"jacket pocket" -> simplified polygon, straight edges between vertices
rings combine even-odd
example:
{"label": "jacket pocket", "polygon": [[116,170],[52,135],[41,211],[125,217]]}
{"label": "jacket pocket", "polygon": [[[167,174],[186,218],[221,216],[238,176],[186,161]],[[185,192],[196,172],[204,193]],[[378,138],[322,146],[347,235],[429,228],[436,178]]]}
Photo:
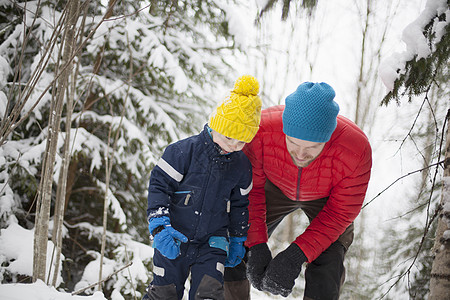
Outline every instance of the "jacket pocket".
{"label": "jacket pocket", "polygon": [[226,252],[227,256],[228,255],[229,249],[229,243],[226,237],[222,236],[211,236],[209,239],[209,246],[213,248],[217,248],[222,250]]}
{"label": "jacket pocket", "polygon": [[188,206],[192,204],[192,199],[191,199],[193,195],[193,191],[189,191],[187,190],[185,191],[178,191],[174,192],[174,194],[172,198],[172,202],[176,205],[181,206]]}

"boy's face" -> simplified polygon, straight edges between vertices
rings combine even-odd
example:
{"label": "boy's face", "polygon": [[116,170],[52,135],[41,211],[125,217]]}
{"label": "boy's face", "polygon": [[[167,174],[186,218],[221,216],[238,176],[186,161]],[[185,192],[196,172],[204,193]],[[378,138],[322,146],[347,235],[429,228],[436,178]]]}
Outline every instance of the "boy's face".
{"label": "boy's face", "polygon": [[221,154],[227,154],[235,151],[239,151],[242,150],[246,143],[223,135],[213,130],[211,133],[212,135],[213,141],[219,145],[222,150]]}
{"label": "boy's face", "polygon": [[302,168],[306,167],[318,157],[322,151],[326,143],[320,143],[307,141],[288,136],[286,136],[286,143],[287,149],[295,165]]}

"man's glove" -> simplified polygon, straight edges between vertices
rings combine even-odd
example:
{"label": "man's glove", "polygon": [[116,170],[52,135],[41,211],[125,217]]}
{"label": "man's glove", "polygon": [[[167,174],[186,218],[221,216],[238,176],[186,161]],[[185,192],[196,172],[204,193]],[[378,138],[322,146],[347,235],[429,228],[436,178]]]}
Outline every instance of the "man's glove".
{"label": "man's glove", "polygon": [[230,237],[229,250],[229,252],[225,263],[225,267],[234,267],[241,263],[242,259],[244,256],[246,251],[243,244],[246,241],[247,237],[245,236],[243,237]]}
{"label": "man's glove", "polygon": [[286,297],[291,293],[295,283],[295,279],[299,276],[303,263],[308,260],[302,250],[297,245],[293,243],[285,250],[279,253],[270,263],[267,268],[266,273],[262,281],[263,283],[263,290],[267,291],[275,295],[279,295]]}
{"label": "man's glove", "polygon": [[178,231],[173,228],[170,223],[170,219],[166,216],[160,217],[150,218],[149,223],[149,230],[154,239],[153,243],[153,247],[157,249],[161,254],[169,259],[175,259],[180,253],[180,246],[182,241],[184,243],[188,241],[187,237]]}
{"label": "man's glove", "polygon": [[247,277],[252,285],[257,289],[261,291],[263,290],[263,283],[262,281],[265,274],[266,269],[272,259],[271,253],[266,243],[262,243],[254,246],[250,247],[248,254],[248,260],[246,265],[247,267],[246,269]]}

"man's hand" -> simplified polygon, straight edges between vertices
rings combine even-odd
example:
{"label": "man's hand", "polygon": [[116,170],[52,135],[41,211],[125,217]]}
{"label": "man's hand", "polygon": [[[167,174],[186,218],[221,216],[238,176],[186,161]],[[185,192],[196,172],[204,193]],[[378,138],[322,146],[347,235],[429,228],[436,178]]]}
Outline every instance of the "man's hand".
{"label": "man's hand", "polygon": [[263,291],[263,278],[267,267],[272,260],[272,256],[266,242],[261,244],[258,244],[254,246],[250,247],[248,254],[248,260],[246,265],[247,267],[246,269],[247,277],[252,285],[257,289]]}
{"label": "man's hand", "polygon": [[287,249],[281,252],[272,260],[268,266],[264,277],[262,281],[263,285],[263,290],[267,291],[275,295],[279,295],[286,297],[290,294],[295,283],[295,279],[299,276],[303,263],[308,260],[302,250],[295,244],[291,244]]}

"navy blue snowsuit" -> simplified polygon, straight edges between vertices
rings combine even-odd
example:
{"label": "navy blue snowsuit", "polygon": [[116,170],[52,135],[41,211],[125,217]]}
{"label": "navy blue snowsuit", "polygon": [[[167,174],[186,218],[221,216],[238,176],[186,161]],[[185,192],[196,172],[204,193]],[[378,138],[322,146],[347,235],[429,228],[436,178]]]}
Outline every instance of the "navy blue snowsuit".
{"label": "navy blue snowsuit", "polygon": [[156,249],[153,258],[154,268],[153,272],[154,276],[147,295],[151,299],[181,299],[184,292],[184,284],[191,271],[191,283],[189,299],[223,299],[223,271],[227,253],[211,241],[218,237],[225,237],[234,236],[239,237],[246,236],[248,228],[248,195],[252,186],[252,172],[250,162],[242,151],[221,155],[219,146],[213,142],[207,124],[200,134],[177,142],[168,146],[160,160],[151,173],[149,188],[147,218],[169,216],[172,227],[182,233],[188,238],[188,243],[181,243],[181,255],[172,260],[165,257]]}

